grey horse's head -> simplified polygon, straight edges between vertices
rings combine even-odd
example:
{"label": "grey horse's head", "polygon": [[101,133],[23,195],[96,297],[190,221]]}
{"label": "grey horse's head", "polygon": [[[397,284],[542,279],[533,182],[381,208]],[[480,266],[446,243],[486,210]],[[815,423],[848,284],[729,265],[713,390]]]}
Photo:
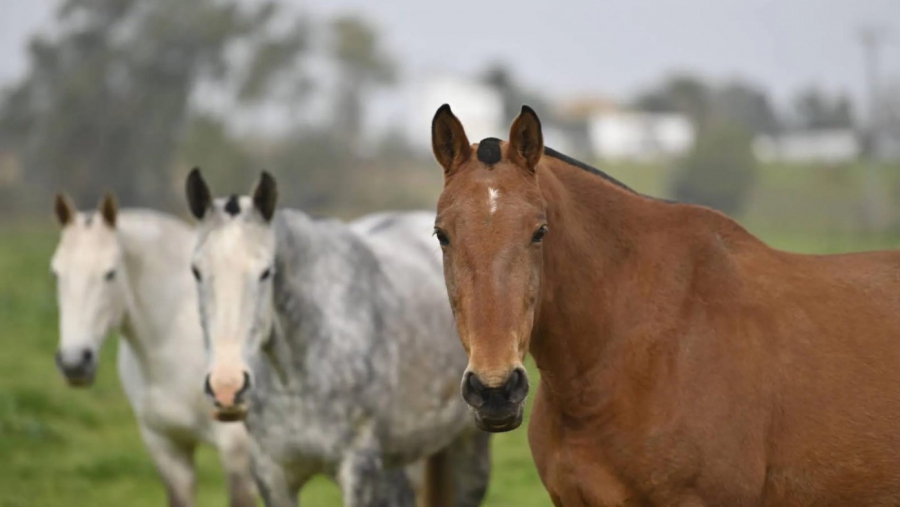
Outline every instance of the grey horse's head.
{"label": "grey horse's head", "polygon": [[117,209],[115,199],[111,194],[105,194],[96,213],[78,213],[68,196],[58,194],[55,201],[55,213],[61,229],[61,237],[51,261],[51,270],[56,278],[60,336],[56,360],[57,367],[71,386],[88,386],[93,382],[98,364],[99,351],[106,337],[121,325],[125,314],[125,274],[122,268],[123,252],[116,230]]}
{"label": "grey horse's head", "polygon": [[188,204],[192,213],[199,221],[198,239],[192,258],[192,268],[198,289],[199,310],[208,354],[208,372],[205,383],[205,391],[215,404],[215,416],[222,421],[241,420],[247,413],[247,393],[254,386],[249,357],[257,354],[271,334],[274,320],[273,283],[275,264],[275,236],[270,223],[274,213],[277,197],[276,181],[264,171],[251,196],[233,196],[214,200],[198,169],[194,169],[188,177],[186,188]]}

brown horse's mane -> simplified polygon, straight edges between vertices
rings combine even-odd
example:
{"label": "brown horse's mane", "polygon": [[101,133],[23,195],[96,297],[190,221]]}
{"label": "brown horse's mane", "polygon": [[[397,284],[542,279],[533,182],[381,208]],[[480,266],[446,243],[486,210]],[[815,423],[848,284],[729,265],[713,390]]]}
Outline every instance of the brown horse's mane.
{"label": "brown horse's mane", "polygon": [[544,154],[590,173],[594,174],[615,185],[632,193],[638,193],[627,185],[608,174],[595,167],[589,165],[559,152],[549,147],[544,147]]}
{"label": "brown horse's mane", "polygon": [[604,180],[632,194],[639,195],[647,198],[666,203],[679,203],[679,201],[652,196],[638,192],[619,180],[605,172],[595,167],[545,146],[544,149],[544,155],[555,159],[594,175],[598,176]]}
{"label": "brown horse's mane", "polygon": [[716,209],[701,205],[662,198],[638,192],[607,173],[597,168],[559,152],[549,147],[544,147],[544,155],[595,176],[599,176],[602,181],[631,196],[642,198],[651,203],[666,205],[679,205],[679,211],[670,210],[682,217],[685,217],[698,227],[710,227],[717,233],[716,237],[721,239],[723,234],[729,238],[728,244],[733,247],[736,241],[746,246],[751,244],[756,248],[762,247],[768,250],[781,251],[773,248],[748,230],[735,219]]}

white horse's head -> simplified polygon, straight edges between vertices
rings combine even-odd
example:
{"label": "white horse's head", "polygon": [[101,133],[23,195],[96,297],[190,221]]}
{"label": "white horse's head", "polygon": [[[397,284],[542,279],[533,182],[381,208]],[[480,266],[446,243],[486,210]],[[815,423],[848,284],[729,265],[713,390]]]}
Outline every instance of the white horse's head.
{"label": "white horse's head", "polygon": [[225,421],[242,419],[248,410],[246,396],[253,383],[248,358],[258,353],[271,335],[274,320],[273,283],[275,265],[275,235],[270,225],[277,199],[276,182],[264,171],[251,196],[234,196],[214,200],[198,169],[194,169],[188,177],[186,188],[188,204],[192,213],[199,221],[199,234],[192,261],[192,269],[197,282],[200,314],[209,360],[209,369],[204,389],[214,403],[216,418]]}
{"label": "white horse's head", "polygon": [[60,331],[60,340],[55,363],[71,386],[89,386],[93,381],[98,363],[99,351],[106,337],[121,325],[125,312],[122,265],[122,252],[116,231],[117,210],[115,199],[110,193],[104,196],[96,213],[79,213],[66,195],[57,194],[55,202],[55,214],[61,229],[61,237],[51,262],[51,271],[56,276]]}

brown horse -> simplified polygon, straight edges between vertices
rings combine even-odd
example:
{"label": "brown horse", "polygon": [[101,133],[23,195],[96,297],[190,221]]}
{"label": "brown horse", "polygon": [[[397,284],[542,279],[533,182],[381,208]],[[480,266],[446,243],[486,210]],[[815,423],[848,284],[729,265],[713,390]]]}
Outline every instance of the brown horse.
{"label": "brown horse", "polygon": [[665,506],[795,506],[900,505],[900,253],[889,252],[825,256],[798,255],[771,249],[732,220],[705,207],[663,201],[640,195],[601,172],[544,147],[539,119],[527,106],[512,125],[508,143],[489,138],[470,146],[460,122],[445,104],[433,120],[433,150],[446,175],[435,230],[444,252],[445,278],[461,341],[470,357],[461,391],[485,431],[510,431],[519,425],[529,383],[521,362],[529,350],[541,373],[529,430],[531,449],[541,477],[556,506],[660,505]]}

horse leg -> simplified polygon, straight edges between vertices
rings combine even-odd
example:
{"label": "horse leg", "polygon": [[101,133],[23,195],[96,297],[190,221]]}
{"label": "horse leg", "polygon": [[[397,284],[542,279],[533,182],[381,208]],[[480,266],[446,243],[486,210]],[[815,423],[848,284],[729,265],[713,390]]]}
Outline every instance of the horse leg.
{"label": "horse leg", "polygon": [[415,507],[416,503],[415,493],[404,468],[384,469],[379,451],[367,449],[363,450],[356,449],[350,452],[340,463],[337,479],[341,489],[345,507]]}
{"label": "horse leg", "polygon": [[451,456],[446,448],[427,458],[426,464],[424,494],[425,500],[424,507],[452,507],[454,496],[453,485],[453,473],[451,462]]}
{"label": "horse leg", "polygon": [[194,505],[193,499],[195,479],[195,473],[193,460],[196,443],[178,442],[167,436],[141,425],[141,434],[145,444],[149,451],[159,474],[165,486],[170,507],[190,507]]}
{"label": "horse leg", "polygon": [[217,445],[221,464],[225,473],[228,486],[229,502],[230,507],[255,507],[257,495],[253,477],[250,471],[250,448],[249,437],[243,424],[233,423],[235,424],[220,424],[217,428]]}
{"label": "horse leg", "polygon": [[478,507],[485,498],[489,483],[491,463],[490,450],[491,434],[476,429],[472,429],[459,435],[445,450],[449,458],[449,464],[446,476],[452,480],[454,501],[451,505],[455,507]]}
{"label": "horse leg", "polygon": [[297,507],[300,488],[305,481],[294,481],[287,473],[283,466],[262,453],[251,441],[251,470],[256,483],[258,492],[266,507]]}

